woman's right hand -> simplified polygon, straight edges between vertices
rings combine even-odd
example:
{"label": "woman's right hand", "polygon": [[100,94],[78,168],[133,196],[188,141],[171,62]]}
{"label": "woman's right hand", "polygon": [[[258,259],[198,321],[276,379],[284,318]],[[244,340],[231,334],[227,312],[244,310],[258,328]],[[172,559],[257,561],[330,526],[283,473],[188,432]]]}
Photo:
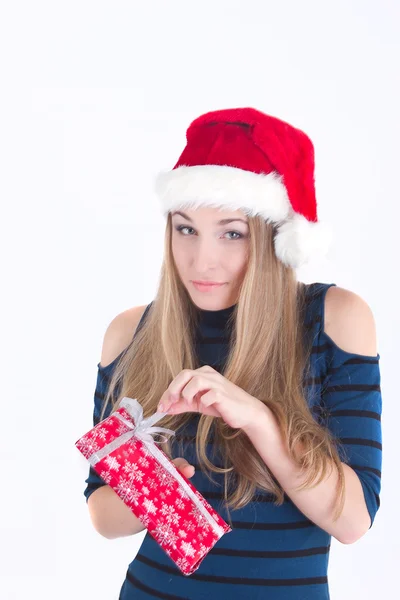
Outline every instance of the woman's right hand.
{"label": "woman's right hand", "polygon": [[193,476],[195,471],[194,466],[192,465],[186,460],[183,457],[179,457],[172,460],[172,461],[179,471],[188,478]]}

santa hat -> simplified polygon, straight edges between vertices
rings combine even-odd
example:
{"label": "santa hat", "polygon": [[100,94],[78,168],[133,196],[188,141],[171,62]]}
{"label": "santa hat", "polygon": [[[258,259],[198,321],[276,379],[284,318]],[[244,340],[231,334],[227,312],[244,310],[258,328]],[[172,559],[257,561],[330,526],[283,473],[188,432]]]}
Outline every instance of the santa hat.
{"label": "santa hat", "polygon": [[267,221],[276,224],[277,231],[274,240],[275,253],[284,264],[296,268],[306,263],[315,255],[325,255],[331,243],[332,232],[330,227],[318,221],[314,174],[314,147],[309,137],[302,131],[279,119],[249,107],[219,110],[206,113],[192,121],[186,132],[187,144],[173,169],[159,173],[155,181],[155,191],[160,200],[164,217],[170,211],[185,207],[194,209],[203,206],[216,207],[229,210],[243,210],[248,216],[261,215]]}

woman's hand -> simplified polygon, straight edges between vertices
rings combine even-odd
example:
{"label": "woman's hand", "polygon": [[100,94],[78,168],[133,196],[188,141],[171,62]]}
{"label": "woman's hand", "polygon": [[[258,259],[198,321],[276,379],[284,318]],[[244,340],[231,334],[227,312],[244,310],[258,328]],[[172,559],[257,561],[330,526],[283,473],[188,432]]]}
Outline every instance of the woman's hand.
{"label": "woman's hand", "polygon": [[176,376],[162,396],[158,406],[158,411],[170,414],[179,414],[185,412],[196,412],[222,418],[231,428],[245,428],[254,423],[264,406],[260,401],[228,380],[211,366],[206,365],[194,370],[184,369]]}
{"label": "woman's hand", "polygon": [[194,466],[190,464],[187,460],[182,457],[179,457],[172,460],[172,461],[176,467],[179,471],[188,478],[192,477],[194,474],[195,470]]}

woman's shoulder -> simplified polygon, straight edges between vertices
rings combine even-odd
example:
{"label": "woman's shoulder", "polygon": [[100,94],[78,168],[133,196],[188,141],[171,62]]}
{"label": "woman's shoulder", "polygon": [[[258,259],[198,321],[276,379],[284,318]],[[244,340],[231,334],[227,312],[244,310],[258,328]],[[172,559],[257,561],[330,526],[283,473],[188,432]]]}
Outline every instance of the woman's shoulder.
{"label": "woman's shoulder", "polygon": [[336,286],[328,289],[325,295],[324,308],[325,317],[324,322],[323,334],[334,343],[336,347],[345,352],[352,354],[375,356],[377,355],[377,348],[376,329],[374,316],[370,306],[361,296],[351,290]]}
{"label": "woman's shoulder", "polygon": [[321,347],[326,347],[342,355],[363,356],[377,356],[376,341],[376,331],[374,317],[371,309],[367,302],[355,292],[332,283],[315,282],[310,284],[306,284],[307,306],[309,313],[309,327],[317,328]]}
{"label": "woman's shoulder", "polygon": [[375,322],[371,309],[365,300],[353,291],[339,286],[334,283],[313,282],[309,284],[304,284],[306,315],[304,320],[306,327],[312,338],[317,355],[326,354],[328,363],[339,362],[353,358],[379,358],[376,347],[376,335]]}
{"label": "woman's shoulder", "polygon": [[150,305],[143,305],[130,308],[120,313],[114,317],[108,326],[104,335],[100,362],[98,365],[99,369],[106,370],[111,368],[126,349],[131,342],[144,315]]}

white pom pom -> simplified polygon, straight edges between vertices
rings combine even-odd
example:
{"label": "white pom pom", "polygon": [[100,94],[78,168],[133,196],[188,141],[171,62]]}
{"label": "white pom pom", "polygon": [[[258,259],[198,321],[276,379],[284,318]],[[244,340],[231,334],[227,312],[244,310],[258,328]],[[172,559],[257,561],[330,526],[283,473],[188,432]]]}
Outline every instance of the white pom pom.
{"label": "white pom pom", "polygon": [[322,257],[326,255],[331,245],[333,237],[333,232],[331,227],[325,223],[308,221],[303,215],[297,214],[293,214],[289,219],[277,227],[278,231],[275,237],[275,251],[278,258],[285,264],[294,268],[298,268],[311,260],[314,256]]}

